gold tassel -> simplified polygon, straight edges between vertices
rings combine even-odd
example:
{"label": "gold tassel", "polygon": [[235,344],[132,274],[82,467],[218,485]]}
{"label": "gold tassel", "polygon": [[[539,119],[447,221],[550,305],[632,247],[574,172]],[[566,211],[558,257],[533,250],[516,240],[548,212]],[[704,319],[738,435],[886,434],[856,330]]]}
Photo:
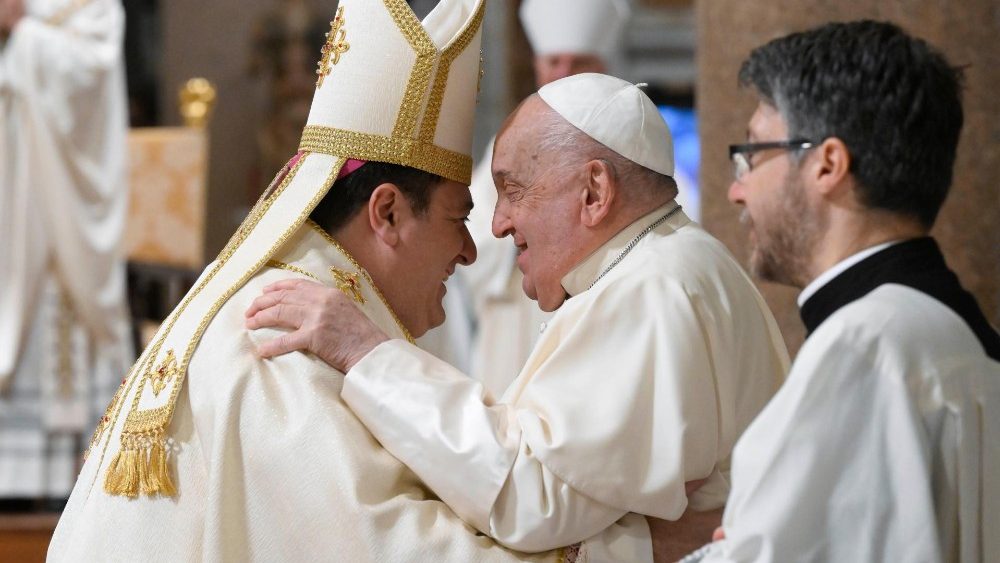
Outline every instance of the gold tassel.
{"label": "gold tassel", "polygon": [[138,466],[140,453],[137,449],[138,445],[135,437],[123,434],[121,439],[122,447],[109,466],[105,479],[105,491],[112,495],[133,497],[137,496],[139,487],[139,470]]}
{"label": "gold tassel", "polygon": [[137,459],[138,488],[140,493],[146,495],[156,494],[152,491],[147,449],[146,447],[136,449]]}
{"label": "gold tassel", "polygon": [[141,443],[142,437],[122,435],[122,448],[113,459],[108,468],[105,477],[104,489],[108,494],[133,498],[140,494],[150,496],[158,495],[171,496],[176,495],[176,488],[170,477],[165,446],[161,434],[148,439],[148,442]]}
{"label": "gold tassel", "polygon": [[167,496],[173,496],[177,493],[170,477],[166,459],[166,450],[162,438],[158,438],[153,440],[153,445],[150,457],[150,463],[149,467],[150,479],[153,489],[151,492],[158,492],[162,495]]}
{"label": "gold tassel", "polygon": [[138,463],[140,452],[134,447],[125,451],[122,462],[124,466],[122,472],[123,478],[118,488],[119,492],[117,494],[126,496],[130,498],[134,498],[138,495],[139,489],[139,478]]}
{"label": "gold tassel", "polygon": [[120,449],[109,465],[105,477],[104,489],[108,494],[115,495],[119,495],[119,489],[122,477],[120,468],[119,467],[122,457],[122,452]]}

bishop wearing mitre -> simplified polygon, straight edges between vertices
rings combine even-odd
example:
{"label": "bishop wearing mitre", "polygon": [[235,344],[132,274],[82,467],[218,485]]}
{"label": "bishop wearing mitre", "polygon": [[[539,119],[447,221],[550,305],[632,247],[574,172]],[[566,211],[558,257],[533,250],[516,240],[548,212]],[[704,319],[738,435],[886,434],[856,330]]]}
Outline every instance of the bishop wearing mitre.
{"label": "bishop wearing mitre", "polygon": [[443,321],[443,282],[457,267],[475,260],[475,249],[464,223],[470,209],[471,137],[481,60],[480,47],[484,0],[443,0],[421,23],[403,0],[340,0],[318,66],[316,92],[299,151],[269,187],[227,245],[168,318],[127,376],[94,434],[84,466],[49,546],[50,561],[334,560],[339,561],[557,561],[562,551],[525,555],[509,551],[467,525],[425,487],[413,472],[384,450],[340,400],[343,375],[305,352],[265,361],[254,352],[259,342],[277,336],[277,330],[246,330],[244,312],[265,285],[290,276],[317,281],[345,292],[382,331],[408,341]]}

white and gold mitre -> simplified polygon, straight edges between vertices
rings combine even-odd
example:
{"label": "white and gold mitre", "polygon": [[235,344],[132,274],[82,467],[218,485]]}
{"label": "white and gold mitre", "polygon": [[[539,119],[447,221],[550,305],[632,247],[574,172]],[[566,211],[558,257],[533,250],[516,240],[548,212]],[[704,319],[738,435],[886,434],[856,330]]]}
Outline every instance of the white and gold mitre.
{"label": "white and gold mitre", "polygon": [[405,1],[341,0],[318,68],[318,86],[300,146],[302,150],[326,155],[387,162],[414,167],[466,184],[470,183],[473,120],[481,67],[481,26],[484,4],[473,0],[442,0],[421,25]]}
{"label": "white and gold mitre", "polygon": [[175,495],[166,443],[168,428],[193,355],[206,328],[227,299],[243,286],[292,236],[331,187],[347,159],[388,162],[418,168],[464,184],[470,181],[473,119],[482,62],[480,48],[484,0],[442,0],[421,23],[404,0],[341,0],[317,66],[317,88],[298,154],[270,186],[215,261],[207,269],[163,325],[125,379],[94,435],[90,449],[112,457],[105,473],[104,490],[113,495]]}
{"label": "white and gold mitre", "polygon": [[613,56],[621,47],[622,34],[631,14],[629,0],[524,0],[519,10],[520,19],[535,55],[570,54],[592,54],[604,57]]}

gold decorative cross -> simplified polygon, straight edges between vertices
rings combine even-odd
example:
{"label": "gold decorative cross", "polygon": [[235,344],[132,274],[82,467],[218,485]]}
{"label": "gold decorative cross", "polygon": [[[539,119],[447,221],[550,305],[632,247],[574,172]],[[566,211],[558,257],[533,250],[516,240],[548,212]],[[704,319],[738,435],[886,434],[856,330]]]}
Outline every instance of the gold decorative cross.
{"label": "gold decorative cross", "polygon": [[358,272],[350,273],[335,267],[331,267],[331,272],[339,289],[359,304],[363,305],[366,301],[361,292],[361,285]]}
{"label": "gold decorative cross", "polygon": [[342,28],[345,20],[343,16],[344,6],[338,8],[336,16],[331,22],[331,30],[325,35],[327,40],[321,50],[322,54],[321,59],[318,64],[318,68],[316,72],[318,76],[317,85],[317,89],[321,86],[325,77],[330,74],[332,65],[338,64],[341,55],[350,49],[350,45],[346,40],[346,31]]}
{"label": "gold decorative cross", "polygon": [[154,396],[157,396],[166,386],[167,382],[171,380],[180,373],[173,350],[168,350],[166,356],[157,368],[147,374],[150,380]]}

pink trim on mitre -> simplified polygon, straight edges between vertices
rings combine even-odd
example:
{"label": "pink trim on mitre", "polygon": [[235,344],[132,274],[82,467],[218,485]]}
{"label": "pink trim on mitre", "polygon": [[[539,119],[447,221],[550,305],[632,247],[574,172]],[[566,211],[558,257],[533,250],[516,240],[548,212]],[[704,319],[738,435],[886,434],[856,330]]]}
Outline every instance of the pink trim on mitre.
{"label": "pink trim on mitre", "polygon": [[285,168],[289,170],[294,167],[301,158],[305,153],[305,151],[299,151],[286,163]]}
{"label": "pink trim on mitre", "polygon": [[341,168],[337,179],[339,180],[349,175],[354,172],[367,162],[367,161],[355,159],[348,159]]}

